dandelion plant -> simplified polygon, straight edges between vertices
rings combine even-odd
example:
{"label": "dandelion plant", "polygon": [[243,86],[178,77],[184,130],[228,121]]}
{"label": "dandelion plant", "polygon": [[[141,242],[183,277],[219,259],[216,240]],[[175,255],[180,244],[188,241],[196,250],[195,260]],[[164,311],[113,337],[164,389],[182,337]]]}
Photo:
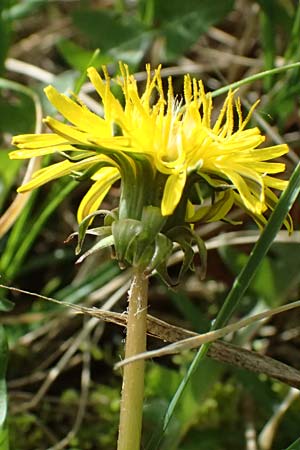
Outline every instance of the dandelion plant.
{"label": "dandelion plant", "polygon": [[[16,136],[13,141],[17,148],[9,154],[12,159],[22,159],[57,153],[61,160],[35,172],[29,182],[19,188],[19,192],[26,192],[65,175],[72,175],[76,180],[91,179],[91,186],[82,199],[78,209],[78,245],[76,251],[80,254],[86,233],[92,233],[98,237],[96,243],[80,256],[80,262],[89,255],[109,246],[120,267],[132,267],[132,283],[129,293],[129,302],[125,359],[146,350],[147,295],[149,275],[156,271],[167,284],[178,283],[186,271],[193,267],[195,244],[200,256],[200,274],[204,276],[206,261],[205,245],[195,230],[194,224],[221,220],[230,221],[228,215],[234,207],[242,208],[262,228],[266,224],[268,211],[272,211],[279,200],[273,190],[284,190],[288,182],[273,176],[285,171],[284,163],[272,161],[288,153],[286,144],[263,147],[265,138],[257,127],[248,127],[256,102],[245,117],[240,101],[233,90],[229,92],[215,120],[212,120],[213,103],[211,93],[206,93],[202,82],[185,75],[182,96],[174,94],[171,77],[165,93],[159,66],[154,72],[147,64],[147,79],[143,92],[139,92],[137,82],[125,64],[120,63],[120,76],[112,81],[105,66],[102,77],[92,66],[88,70],[88,75],[103,104],[103,117],[98,116],[87,108],[77,96],[61,94],[52,85],[44,89],[48,99],[65,120],[48,117],[43,120],[51,132],[42,134],[29,134]],[[144,380],[144,361],[137,361],[124,367],[118,446],[118,450],[140,450]],[[168,260],[175,245],[181,248],[184,255],[178,280],[171,279],[167,269]],[[110,188],[120,179],[120,192],[117,209],[112,210],[99,209]],[[111,84],[116,82],[124,92],[122,102],[117,98]],[[99,215],[104,216],[102,227],[94,227],[94,218]],[[293,226],[288,218],[284,224],[289,230]]]}

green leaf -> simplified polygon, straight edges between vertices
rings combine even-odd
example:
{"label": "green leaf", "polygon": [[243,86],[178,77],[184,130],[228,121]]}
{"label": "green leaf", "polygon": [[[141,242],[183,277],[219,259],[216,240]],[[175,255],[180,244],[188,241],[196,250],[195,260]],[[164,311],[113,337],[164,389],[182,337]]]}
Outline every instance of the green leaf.
{"label": "green leaf", "polygon": [[209,27],[218,22],[227,14],[230,12],[234,4],[234,0],[217,0],[213,1],[209,0],[184,0],[186,1],[178,0],[167,1],[155,0],[154,5],[154,21],[160,24],[160,32],[166,41],[166,52],[165,57],[167,61],[174,60],[188,50]]}
{"label": "green leaf", "polygon": [[112,235],[110,235],[103,238],[94,245],[81,256],[76,262],[76,263],[80,263],[87,257],[105,248],[113,246],[114,242],[114,239]]}
{"label": "green leaf", "polygon": [[108,53],[114,57],[115,61],[123,61],[129,64],[134,71],[135,69],[144,57],[147,51],[150,46],[152,35],[150,32],[142,32],[136,37],[115,48],[112,48]]}
{"label": "green leaf", "polygon": [[125,219],[114,222],[112,225],[112,231],[114,239],[114,243],[116,254],[116,259],[120,262],[132,263],[132,244],[134,244],[138,236],[142,231],[143,227],[140,221],[132,219]]}
{"label": "green leaf", "polygon": [[93,48],[99,48],[104,56],[110,55],[115,61],[122,60],[131,64],[137,64],[143,56],[146,49],[149,44],[149,33],[141,22],[133,16],[129,15],[119,15],[114,11],[97,9],[99,10],[82,10],[73,12],[73,19],[74,23],[88,38]]}
{"label": "green leaf", "polygon": [[[105,215],[109,214],[109,211],[105,210],[99,210],[92,213],[90,214],[83,219],[79,225],[78,230],[78,243],[75,252],[77,256],[81,251],[84,240],[87,233],[88,228],[91,223],[91,220],[100,215]],[[90,229],[90,233],[92,231],[96,235],[101,237],[106,236],[111,233],[107,233],[107,230],[111,227],[105,226],[101,226],[103,227],[93,228],[95,229]]]}
{"label": "green leaf", "polygon": [[[94,52],[86,50],[80,46],[67,39],[63,39],[57,43],[57,47],[59,51],[62,56],[71,67],[81,72],[85,72],[88,65],[93,56]],[[100,53],[93,61],[93,66],[96,68],[100,68],[102,64],[107,64],[113,62],[114,58]]]}
{"label": "green leaf", "polygon": [[123,44],[125,40],[128,41],[136,37],[143,29],[142,24],[132,17],[122,16],[110,10],[94,10],[85,10],[75,11],[73,14],[73,20],[75,25],[87,36],[94,47],[99,47],[103,52],[107,52],[112,48],[116,47]]}

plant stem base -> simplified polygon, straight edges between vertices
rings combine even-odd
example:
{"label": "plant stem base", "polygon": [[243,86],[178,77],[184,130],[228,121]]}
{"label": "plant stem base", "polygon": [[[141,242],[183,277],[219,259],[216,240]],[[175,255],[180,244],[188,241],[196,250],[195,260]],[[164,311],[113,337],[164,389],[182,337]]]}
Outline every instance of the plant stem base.
{"label": "plant stem base", "polygon": [[[124,366],[119,431],[118,450],[140,450],[144,389],[144,361],[138,361]],[[139,271],[135,271],[133,275],[132,282],[129,293],[129,302],[127,326],[127,332],[125,348],[125,358],[138,354],[146,350],[146,331],[147,311],[148,289],[148,280],[143,273]]]}

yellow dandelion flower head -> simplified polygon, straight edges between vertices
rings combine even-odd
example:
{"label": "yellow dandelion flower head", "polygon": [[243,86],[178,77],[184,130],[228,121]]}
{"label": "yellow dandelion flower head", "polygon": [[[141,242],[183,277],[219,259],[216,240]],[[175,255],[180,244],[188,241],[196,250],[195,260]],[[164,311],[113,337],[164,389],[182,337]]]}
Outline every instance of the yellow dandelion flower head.
{"label": "yellow dandelion flower head", "polygon": [[[128,213],[128,202],[131,202],[130,212],[136,217],[141,217],[143,204],[160,206],[162,216],[171,216],[184,198],[185,219],[193,221],[200,220],[218,220],[224,218],[234,204],[242,206],[259,221],[263,219],[263,213],[274,204],[273,188],[283,190],[287,183],[272,176],[285,170],[284,163],[269,161],[288,153],[286,144],[260,148],[265,139],[257,127],[246,128],[256,103],[244,119],[240,101],[235,99],[233,92],[229,92],[216,120],[212,121],[213,102],[211,94],[206,94],[202,82],[185,75],[183,97],[176,97],[173,92],[172,79],[168,80],[167,95],[163,87],[160,67],[152,72],[148,64],[146,82],[142,93],[139,92],[137,81],[124,64],[120,64],[120,75],[116,80],[123,92],[123,99],[119,100],[112,90],[110,77],[104,67],[102,77],[92,66],[88,70],[88,75],[102,101],[104,114],[102,118],[91,111],[76,98],[70,98],[50,86],[44,89],[48,98],[68,124],[48,116],[44,121],[53,133],[38,135],[18,135],[12,142],[19,148],[11,153],[10,158],[26,158],[54,153],[69,154],[67,159],[49,166],[35,173],[31,181],[18,189],[22,192],[35,188],[51,180],[73,172],[92,170],[93,185],[81,202],[78,214],[79,222],[98,208],[114,182],[121,177],[123,189],[121,200],[127,199],[124,215]],[[192,186],[200,181],[209,185],[215,192],[213,204],[194,207],[194,201],[189,197]]]}

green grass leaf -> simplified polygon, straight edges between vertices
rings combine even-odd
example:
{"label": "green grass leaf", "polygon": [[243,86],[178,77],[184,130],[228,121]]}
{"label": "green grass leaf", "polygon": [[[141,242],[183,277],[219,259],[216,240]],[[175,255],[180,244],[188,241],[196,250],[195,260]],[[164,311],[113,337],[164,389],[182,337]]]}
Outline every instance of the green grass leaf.
{"label": "green grass leaf", "polygon": [[300,436],[298,439],[291,444],[288,448],[284,449],[285,450],[300,450]]}
{"label": "green grass leaf", "polygon": [[[247,263],[243,268],[233,284],[217,317],[211,328],[213,330],[220,328],[226,324],[239,305],[240,301],[248,288],[263,259],[280,229],[285,218],[300,192],[300,162],[293,173],[287,188],[282,194],[276,207],[259,239],[255,245],[248,259]],[[172,400],[166,413],[164,424],[164,430],[166,430],[173,415],[176,407],[187,385],[197,368],[200,362],[205,358],[209,345],[205,344],[198,351],[186,374],[182,380]]]}
{"label": "green grass leaf", "polygon": [[0,446],[1,450],[8,450],[9,446],[8,436],[8,432],[6,424],[7,414],[7,402],[6,379],[5,380],[6,374],[8,355],[8,348],[5,330],[3,326],[0,326]]}

